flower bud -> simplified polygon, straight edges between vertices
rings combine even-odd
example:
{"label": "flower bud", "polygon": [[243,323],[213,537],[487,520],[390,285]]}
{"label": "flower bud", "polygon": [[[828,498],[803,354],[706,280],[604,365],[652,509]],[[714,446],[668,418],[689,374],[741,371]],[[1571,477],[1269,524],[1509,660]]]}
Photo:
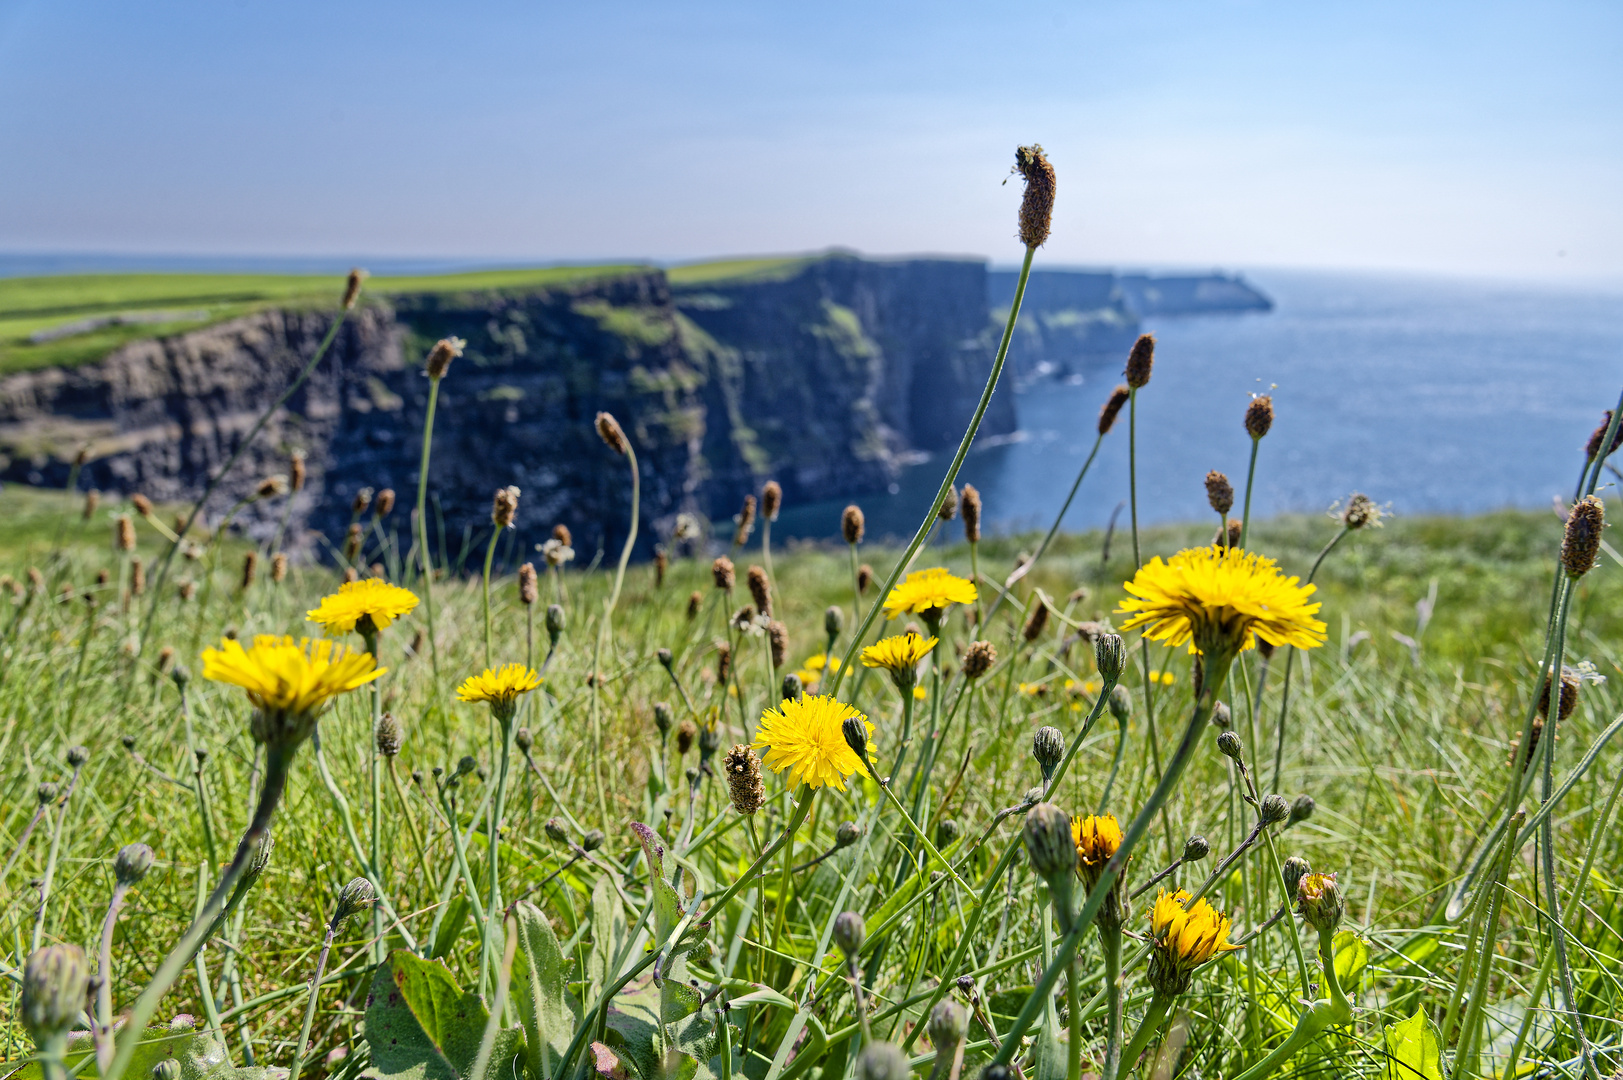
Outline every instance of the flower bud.
{"label": "flower bud", "polygon": [[939,1055],[950,1055],[954,1053],[959,1042],[964,1039],[968,1028],[968,1013],[962,1006],[949,998],[943,998],[930,1013],[927,1030],[932,1045]]}
{"label": "flower bud", "polygon": [[543,828],[545,835],[554,842],[562,844],[568,842],[569,836],[565,823],[559,817],[550,817],[545,822]]}
{"label": "flower bud", "polygon": [[831,639],[835,638],[843,631],[844,625],[843,609],[837,605],[831,605],[826,610],[824,616],[824,626],[825,634]]}
{"label": "flower bud", "polygon": [[1096,664],[1102,678],[1108,682],[1118,682],[1124,669],[1126,661],[1125,652],[1125,643],[1120,635],[1108,632],[1099,634],[1094,640]]}
{"label": "flower bud", "polygon": [[1203,836],[1195,835],[1187,839],[1181,858],[1183,862],[1190,863],[1202,861],[1208,856],[1210,849],[1207,841]]}
{"label": "flower bud", "polygon": [[188,667],[182,664],[176,664],[171,673],[171,678],[178,688],[184,689],[191,679],[191,674]]}
{"label": "flower bud", "polygon": [[1039,875],[1051,881],[1058,876],[1071,874],[1077,866],[1077,855],[1068,817],[1059,807],[1049,801],[1035,805],[1027,814],[1023,832],[1025,846],[1034,869]]}
{"label": "flower bud", "polygon": [[865,938],[865,920],[861,914],[853,911],[845,911],[836,917],[833,929],[833,940],[849,960],[854,959],[861,948]]}
{"label": "flower bud", "polygon": [[398,755],[402,747],[404,739],[403,725],[392,713],[386,712],[381,715],[375,727],[375,743],[378,755],[391,759]]}
{"label": "flower bud", "polygon": [[854,545],[862,541],[865,530],[865,519],[862,510],[854,504],[850,504],[842,511],[841,524],[842,536],[847,544]]}
{"label": "flower bud", "polygon": [[1288,828],[1300,822],[1308,820],[1314,813],[1316,806],[1314,799],[1306,794],[1301,794],[1292,803],[1286,826]]}
{"label": "flower bud", "polygon": [[455,772],[455,776],[465,776],[477,770],[478,766],[477,760],[471,755],[465,755],[458,760]]}
{"label": "flower bud", "polygon": [[698,732],[697,725],[690,719],[684,719],[677,728],[676,739],[677,752],[679,756],[685,755],[691,748]]}
{"label": "flower bud", "polygon": [[66,759],[69,766],[76,769],[80,768],[89,760],[90,754],[88,748],[80,745],[70,747],[66,753]]}
{"label": "flower bud", "polygon": [[1241,741],[1236,733],[1232,730],[1225,730],[1217,737],[1217,747],[1223,755],[1237,761],[1241,759],[1243,748]]}
{"label": "flower bud", "polygon": [[143,843],[132,843],[121,848],[115,857],[114,870],[116,883],[123,886],[133,886],[142,880],[154,863],[155,857],[151,848]]}
{"label": "flower bud", "polygon": [[23,1024],[38,1045],[69,1030],[87,1004],[91,970],[83,950],[74,944],[54,944],[38,949],[27,958],[24,968],[21,992],[21,1008]]}
{"label": "flower bud", "polygon": [[376,900],[376,894],[370,881],[363,877],[355,877],[340,892],[332,920],[331,926],[336,928],[353,915],[370,906]]}
{"label": "flower bud", "polygon": [[603,442],[617,454],[624,455],[628,454],[629,446],[625,434],[615,418],[607,412],[598,412],[596,418],[595,425],[598,433]]}
{"label": "flower bud", "polygon": [[1297,855],[1292,855],[1285,860],[1281,868],[1282,877],[1288,893],[1292,895],[1297,895],[1299,882],[1311,871],[1310,865],[1304,857]]}
{"label": "flower bud", "polygon": [[1016,1080],[1015,1075],[1008,1066],[994,1062],[986,1066],[980,1075],[980,1080]]}
{"label": "flower bud", "polygon": [[167,1058],[160,1061],[151,1068],[151,1080],[182,1080],[183,1071],[179,1061],[172,1058]]}
{"label": "flower bud", "polygon": [[804,686],[798,674],[790,671],[783,676],[781,687],[781,696],[783,700],[801,700],[804,692]]}
{"label": "flower bud", "polygon": [[1263,395],[1254,398],[1247,407],[1244,418],[1244,427],[1249,436],[1254,440],[1259,440],[1268,434],[1274,418],[1273,405],[1271,395]]}
{"label": "flower bud", "polygon": [[1125,377],[1129,388],[1136,389],[1145,386],[1150,380],[1153,368],[1154,352],[1156,341],[1152,334],[1141,334],[1132,347],[1125,368]]}
{"label": "flower bud", "polygon": [[1125,686],[1118,684],[1111,691],[1108,701],[1108,707],[1112,715],[1119,724],[1125,725],[1131,717],[1133,705],[1131,695]]}
{"label": "flower bud", "polygon": [[863,717],[859,715],[849,715],[842,721],[842,735],[847,745],[857,754],[858,758],[866,764],[868,760],[868,750],[869,734]]}
{"label": "flower bud", "polygon": [[533,746],[533,734],[527,726],[521,726],[514,732],[514,743],[520,753],[528,756]]}
{"label": "flower bud", "polygon": [[713,723],[701,726],[698,737],[701,764],[708,761],[714,754],[719,747],[721,739],[720,727]]}
{"label": "flower bud", "polygon": [[1046,792],[1044,785],[1035,785],[1027,790],[1022,797],[1021,803],[1028,807],[1033,806],[1042,801]]}
{"label": "flower bud", "polygon": [[961,828],[957,821],[952,819],[944,819],[936,823],[934,839],[935,846],[939,849],[943,849],[951,845],[961,835]]}
{"label": "flower bud", "polygon": [[1209,722],[1220,730],[1229,730],[1233,728],[1231,708],[1225,703],[1220,701],[1213,704]]}
{"label": "flower bud", "polygon": [[1270,793],[1261,800],[1259,811],[1260,819],[1265,826],[1279,823],[1286,820],[1291,812],[1291,806],[1284,797],[1274,793]]}
{"label": "flower bud", "polygon": [[51,804],[58,796],[58,787],[55,783],[46,781],[39,784],[36,789],[36,801],[39,806],[45,806]]}
{"label": "flower bud", "polygon": [[591,852],[601,847],[605,841],[605,835],[601,829],[592,829],[582,837],[582,849]]}
{"label": "flower bud", "polygon": [[653,707],[653,716],[655,725],[663,740],[668,735],[674,724],[673,714],[670,705],[665,702],[656,702]]}
{"label": "flower bud", "polygon": [[983,677],[996,662],[996,650],[990,642],[977,640],[970,643],[964,654],[963,661],[963,672],[966,679],[974,680]]}
{"label": "flower bud", "polygon": [[865,833],[865,828],[853,820],[841,821],[836,829],[835,842],[837,848],[845,848],[857,842]]}
{"label": "flower bud", "polygon": [[545,617],[545,627],[548,634],[550,646],[556,646],[558,640],[566,627],[566,613],[561,605],[555,603],[548,606]]}
{"label": "flower bud", "polygon": [[1064,736],[1053,726],[1044,726],[1037,729],[1033,737],[1033,747],[1032,752],[1042,772],[1045,784],[1051,779],[1056,768],[1062,759],[1065,751]]}
{"label": "flower bud", "polygon": [[1345,913],[1345,901],[1337,884],[1335,873],[1326,874],[1309,872],[1300,878],[1297,887],[1297,911],[1322,935],[1333,935]]}

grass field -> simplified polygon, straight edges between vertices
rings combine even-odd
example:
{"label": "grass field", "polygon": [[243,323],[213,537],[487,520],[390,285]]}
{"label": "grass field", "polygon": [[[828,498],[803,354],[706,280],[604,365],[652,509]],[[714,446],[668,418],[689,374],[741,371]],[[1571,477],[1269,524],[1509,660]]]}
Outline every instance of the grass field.
{"label": "grass field", "polygon": [[[1403,520],[1353,535],[1326,560],[1320,578],[1330,641],[1296,669],[1280,792],[1316,799],[1314,816],[1275,836],[1271,850],[1337,873],[1348,904],[1341,951],[1354,1017],[1290,1059],[1293,1073],[1384,1074],[1383,1031],[1421,1009],[1442,1023],[1471,938],[1471,919],[1441,925],[1436,912],[1483,826],[1526,707],[1561,524],[1550,514],[1505,513],[1474,518]],[[32,939],[94,944],[106,908],[114,853],[127,842],[150,843],[158,861],[126,905],[112,942],[114,1006],[124,1008],[186,925],[245,823],[256,752],[240,690],[198,679],[198,651],[225,632],[311,634],[302,614],[340,581],[332,568],[297,566],[284,582],[240,587],[242,544],[183,568],[199,599],[183,603],[174,588],[119,603],[129,565],[109,544],[119,506],[101,506],[90,522],[62,497],[10,487],[1,496],[0,550],[14,579],[39,566],[50,592],[0,612],[6,632],[0,688],[4,855],[5,965],[13,980]],[[514,766],[501,857],[502,897],[526,893],[552,922],[577,1010],[608,983],[616,944],[628,963],[643,952],[627,935],[648,888],[629,821],[651,823],[712,895],[749,862],[753,842],[727,804],[725,777],[700,776],[691,810],[682,771],[699,760],[656,732],[655,702],[690,712],[654,652],[667,646],[696,720],[715,722],[722,749],[742,739],[779,693],[764,639],[732,631],[717,593],[708,559],[676,559],[662,588],[649,565],[631,567],[610,633],[598,637],[611,571],[543,578],[538,608],[558,599],[568,616],[545,680],[518,718],[534,738],[533,763]],[[323,761],[355,824],[353,841],[309,748],[297,760],[265,874],[162,1006],[200,1019],[182,1053],[288,1065],[324,924],[344,883],[364,870],[376,793],[382,883],[401,922],[382,943],[441,958],[461,986],[481,984],[481,927],[470,906],[485,881],[481,806],[500,764],[483,707],[457,703],[451,688],[484,665],[482,584],[475,578],[436,586],[437,679],[420,608],[382,634],[383,706],[406,725],[399,758],[376,757],[365,692],[346,696],[321,724]],[[856,1027],[825,937],[833,912],[846,907],[891,927],[885,948],[862,954],[876,1038],[906,1039],[935,980],[977,970],[972,996],[993,1029],[1007,1032],[1057,936],[1042,883],[1018,860],[969,956],[948,967],[973,903],[959,887],[891,877],[908,836],[871,783],[824,792],[795,845],[795,863],[828,849],[839,820],[870,822],[868,839],[781,884],[776,866],[688,962],[694,978],[742,998],[753,981],[788,999],[732,1009],[731,1068],[753,1077],[784,1076],[784,1038],[797,1019],[835,1048],[815,1063],[825,1078],[850,1069]],[[1132,560],[1127,536],[1114,537],[1112,562],[1101,566],[1098,534],[1062,538],[981,637],[997,645],[999,663],[962,699],[959,652],[971,636],[960,611],[944,627],[945,681],[914,707],[941,726],[940,754],[915,806],[920,826],[961,852],[1041,777],[1031,755],[1033,730],[1048,723],[1073,736],[1098,690],[1089,650],[1056,623],[1026,644],[1023,612],[1038,588],[1074,619],[1110,619]],[[1235,1076],[1288,1034],[1300,985],[1294,940],[1312,956],[1312,931],[1288,918],[1202,971],[1173,1018],[1179,1075]],[[1557,861],[1568,889],[1588,857],[1583,905],[1568,917],[1590,1040],[1615,1049],[1622,1032],[1623,881],[1616,827],[1596,831],[1621,760],[1614,745],[1571,791],[1556,822]],[[1143,802],[1191,703],[1188,656],[1149,649],[1157,729],[1148,724],[1137,647],[1125,680],[1138,704],[1122,729],[1105,713],[1052,799],[1073,812],[1096,809],[1122,736],[1126,750],[1109,805],[1124,814]],[[1540,932],[1530,853],[1508,871],[1483,1013],[1485,1062],[1501,1061],[1532,1004],[1523,1063],[1570,1069],[1575,1049],[1545,997],[1528,1001],[1549,938]],[[312,1032],[314,1068],[393,1076],[362,1038],[370,965],[384,954],[371,919],[355,918],[338,935]],[[1243,840],[1250,811],[1236,799],[1229,762],[1207,740],[1130,873],[1140,884],[1199,833],[1217,856]],[[825,608],[854,605],[844,548],[774,553],[776,614],[790,629],[789,668],[822,651]],[[1582,581],[1568,628],[1571,653],[1616,678],[1623,569],[1609,561]],[[1283,651],[1266,679],[1255,652],[1237,670],[1230,701],[1249,765],[1268,791]],[[1269,847],[1243,856],[1210,892],[1242,936],[1280,904]],[[541,611],[522,605],[511,577],[492,583],[493,661],[541,662],[548,649]],[[1300,574],[1337,528],[1329,518],[1260,522],[1254,543]],[[1558,760],[1568,768],[1619,710],[1615,681],[1589,685],[1559,736]],[[895,754],[901,721],[897,692],[871,676],[849,697],[878,724],[879,756]],[[650,990],[612,1016],[598,1043],[644,1072],[657,1071],[631,1020]],[[67,783],[73,745],[90,751],[72,795],[20,844],[41,782]],[[1082,948],[1083,1057],[1099,1053],[1098,942]],[[1068,1025],[1064,993],[1025,1051],[1039,1076],[1063,1050]],[[957,867],[976,890],[1020,829],[1014,816]],[[1035,539],[1010,536],[979,545],[979,567],[998,578]],[[572,844],[594,827],[608,835],[601,851],[577,861],[540,826],[561,817]],[[1207,527],[1148,530],[1144,557],[1210,540]],[[408,540],[383,520],[362,557],[396,566]],[[780,830],[790,791],[769,773],[760,836]],[[184,701],[153,665],[163,644],[193,670]],[[449,801],[435,795],[434,767],[452,770],[464,754],[478,763]],[[968,573],[968,548],[959,540],[929,548],[922,562]],[[1142,970],[1126,973],[1128,1026],[1151,1003]],[[1,1057],[26,1054],[11,991]],[[158,617],[139,658],[126,648],[151,600]],[[145,524],[136,555],[150,568],[165,545]],[[968,1033],[965,1069],[989,1056],[985,1030]],[[733,680],[717,682],[718,641],[733,644]],[[446,823],[454,817],[465,831],[466,874]],[[881,569],[894,552],[863,549],[859,557]],[[923,1035],[909,1048],[922,1069],[932,1053]],[[739,571],[762,558],[756,546],[738,553]],[[41,918],[38,880],[51,874],[55,873]],[[693,590],[704,597],[696,620],[685,614]],[[702,842],[681,845],[690,816]],[[1142,897],[1125,928],[1140,932]]]}

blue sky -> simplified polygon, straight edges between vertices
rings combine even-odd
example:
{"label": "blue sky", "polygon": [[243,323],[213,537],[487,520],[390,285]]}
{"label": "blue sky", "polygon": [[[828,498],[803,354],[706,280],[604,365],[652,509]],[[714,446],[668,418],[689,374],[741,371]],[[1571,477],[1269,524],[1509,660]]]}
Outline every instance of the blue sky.
{"label": "blue sky", "polygon": [[1049,263],[1136,265],[1357,267],[1525,278],[1623,279],[1623,7],[1614,3],[1297,3],[1243,2],[1079,4],[377,3],[82,3],[0,0],[0,251],[461,257],[497,261],[681,258],[847,246],[871,253],[957,252],[1013,262],[1017,184],[1001,185],[1017,142],[1043,142],[1062,184]]}

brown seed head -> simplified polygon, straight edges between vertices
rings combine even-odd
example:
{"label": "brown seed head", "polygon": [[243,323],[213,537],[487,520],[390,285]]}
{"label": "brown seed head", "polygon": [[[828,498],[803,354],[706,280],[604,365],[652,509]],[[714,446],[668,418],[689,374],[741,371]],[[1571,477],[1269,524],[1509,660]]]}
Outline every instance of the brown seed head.
{"label": "brown seed head", "polygon": [[551,534],[553,539],[557,540],[563,545],[567,547],[573,547],[572,534],[568,527],[562,523],[554,524]]}
{"label": "brown seed head", "polygon": [[1234,505],[1234,490],[1228,478],[1221,472],[1213,470],[1206,475],[1205,485],[1209,503],[1215,512],[1224,517]]}
{"label": "brown seed head", "polygon": [[857,584],[859,595],[865,595],[874,577],[874,572],[872,568],[869,564],[864,563],[859,566],[857,577]]}
{"label": "brown seed head", "polygon": [[178,594],[183,602],[188,602],[194,599],[197,587],[195,582],[188,580],[183,580],[178,583]]}
{"label": "brown seed head", "polygon": [[771,480],[764,485],[761,497],[761,510],[766,520],[770,522],[777,520],[781,508],[782,492],[781,487],[777,481]]}
{"label": "brown seed head", "polygon": [[160,674],[167,674],[173,664],[176,653],[173,646],[166,645],[160,649],[157,660],[157,668]]}
{"label": "brown seed head", "polygon": [[862,510],[854,504],[850,504],[842,511],[841,524],[841,530],[846,543],[853,545],[860,543],[863,538],[865,530],[865,519]]}
{"label": "brown seed head", "polygon": [[596,429],[602,441],[615,452],[625,456],[629,450],[629,445],[621,427],[613,416],[606,412],[598,412],[596,418]]}
{"label": "brown seed head", "polygon": [[137,557],[131,560],[131,591],[134,596],[142,596],[146,590],[146,573],[143,560]]}
{"label": "brown seed head", "polygon": [[345,583],[352,583],[359,580],[359,574],[356,568],[352,566],[349,566],[344,569],[343,577]]}
{"label": "brown seed head", "polygon": [[963,672],[966,678],[973,680],[981,677],[995,664],[997,656],[995,649],[991,642],[978,640],[970,643],[963,657]]}
{"label": "brown seed head", "polygon": [[286,553],[279,552],[272,556],[270,574],[272,582],[280,585],[286,578],[289,562],[288,557]]}
{"label": "brown seed head", "polygon": [[251,587],[254,583],[257,571],[258,553],[250,550],[245,554],[244,559],[241,582],[241,588],[245,590]]}
{"label": "brown seed head", "polygon": [[978,490],[972,485],[966,483],[962,491],[961,506],[966,540],[971,543],[978,542],[981,538],[982,499]]}
{"label": "brown seed head", "polygon": [[538,601],[538,579],[536,570],[533,563],[527,562],[520,567],[518,574],[519,593],[521,601],[526,606],[532,605]]}
{"label": "brown seed head", "polygon": [[724,757],[724,768],[727,778],[732,805],[739,814],[748,816],[758,812],[764,803],[765,795],[760,760],[748,745],[739,744],[732,747]]}
{"label": "brown seed head", "polygon": [[291,454],[289,469],[290,487],[292,491],[297,492],[303,489],[307,478],[306,456],[303,451],[295,451]]}
{"label": "brown seed head", "polygon": [[1581,577],[1593,568],[1600,547],[1602,532],[1605,526],[1605,504],[1594,495],[1588,495],[1575,504],[1568,516],[1559,560],[1567,574],[1574,579]]}
{"label": "brown seed head", "polygon": [[1022,631],[1024,640],[1029,643],[1035,641],[1045,630],[1048,620],[1048,607],[1038,598],[1029,613]]}
{"label": "brown seed head", "polygon": [[690,750],[697,736],[698,730],[696,725],[692,719],[684,719],[678,726],[676,734],[676,748],[679,756],[684,755]]}
{"label": "brown seed head", "polygon": [[712,574],[715,587],[720,590],[731,591],[736,581],[736,574],[734,564],[727,556],[718,556],[712,563]]}
{"label": "brown seed head", "polygon": [[789,649],[788,631],[786,625],[782,621],[774,620],[768,623],[767,632],[773,668],[780,668],[784,666]]}
{"label": "brown seed head", "polygon": [[1124,385],[1118,385],[1113,391],[1102,407],[1098,418],[1098,432],[1101,436],[1109,433],[1122,409],[1127,403],[1130,397],[1130,389]]}
{"label": "brown seed head", "polygon": [[81,446],[75,455],[74,464],[81,468],[89,461],[91,445],[87,443]]}
{"label": "brown seed head", "polygon": [[1380,528],[1383,513],[1370,498],[1361,493],[1355,492],[1350,497],[1340,516],[1342,523],[1349,529],[1355,530],[1371,526]]}
{"label": "brown seed head", "polygon": [[1226,532],[1221,528],[1214,533],[1214,538],[1212,542],[1214,546],[1236,548],[1240,545],[1242,533],[1242,522],[1236,519],[1228,518]]}
{"label": "brown seed head", "polygon": [[1155,339],[1152,334],[1142,334],[1136,341],[1130,352],[1125,369],[1125,376],[1128,386],[1133,389],[1141,388],[1150,381],[1154,359]]}
{"label": "brown seed head", "polygon": [[770,584],[765,570],[759,566],[751,566],[747,573],[747,584],[756,607],[764,616],[771,617],[773,613],[770,591]]}
{"label": "brown seed head", "polygon": [[722,641],[717,641],[715,645],[717,656],[716,681],[718,685],[725,687],[729,680],[731,673],[732,652],[729,643]]}
{"label": "brown seed head", "polygon": [[734,546],[741,547],[746,544],[753,530],[756,513],[756,500],[754,495],[744,495],[743,505],[737,519],[737,526],[735,531]]}
{"label": "brown seed head", "polygon": [[342,303],[343,309],[347,311],[352,309],[358,298],[363,280],[369,276],[366,270],[359,268],[353,268],[348,275]]}
{"label": "brown seed head", "polygon": [[255,498],[266,498],[286,494],[288,490],[288,479],[280,474],[276,474],[262,479],[255,490]]}
{"label": "brown seed head", "polygon": [[655,550],[654,557],[655,581],[656,587],[662,587],[668,567],[668,556],[662,547]]}
{"label": "brown seed head", "polygon": [[950,521],[957,516],[959,505],[959,496],[956,488],[949,484],[938,511],[938,519],[942,521]]}
{"label": "brown seed head", "polygon": [[383,518],[390,515],[396,504],[396,492],[391,488],[385,488],[378,492],[374,505],[374,512],[377,518]]}
{"label": "brown seed head", "polygon": [[27,568],[26,575],[28,578],[31,586],[36,595],[44,595],[46,591],[46,581],[41,571],[37,567],[31,566]]}
{"label": "brown seed head", "polygon": [[[1612,410],[1606,410],[1602,422],[1592,433],[1586,445],[1586,460],[1593,461],[1599,451],[1612,418]],[[1617,432],[1614,436],[1606,455],[1607,456],[1616,451],[1623,443],[1623,424],[1620,424]]]}
{"label": "brown seed head", "polygon": [[373,493],[373,489],[369,487],[362,487],[356,493],[352,502],[352,515],[357,516],[364,514],[371,504]]}
{"label": "brown seed head", "polygon": [[150,518],[153,512],[153,504],[149,498],[143,494],[137,493],[131,496],[131,503],[136,512],[144,518]]}
{"label": "brown seed head", "polygon": [[83,520],[89,521],[94,515],[99,505],[100,497],[99,491],[91,488],[86,494],[83,510]]}
{"label": "brown seed head", "polygon": [[361,526],[357,523],[353,523],[349,526],[346,538],[345,553],[346,559],[352,562],[360,556],[363,540]]}
{"label": "brown seed head", "polygon": [[703,597],[701,591],[695,590],[689,596],[687,608],[687,617],[690,622],[697,617],[701,609]]}
{"label": "brown seed head", "polygon": [[1049,238],[1056,190],[1056,175],[1041,146],[1035,144],[1017,148],[1015,168],[1025,180],[1025,191],[1019,215],[1019,239],[1028,248],[1038,248]]}
{"label": "brown seed head", "polygon": [[[1578,702],[1583,677],[1578,670],[1563,665],[1561,684],[1558,719],[1564,721],[1568,719],[1575,709]],[[1539,715],[1547,718],[1550,700],[1550,677],[1546,675],[1543,689],[1537,708]]]}
{"label": "brown seed head", "polygon": [[520,494],[520,488],[511,485],[497,490],[493,498],[492,522],[499,529],[512,527],[516,516]]}
{"label": "brown seed head", "polygon": [[453,360],[462,355],[466,344],[464,340],[453,336],[440,340],[431,350],[425,362],[425,370],[428,377],[434,380],[443,378]]}
{"label": "brown seed head", "polygon": [[116,517],[115,528],[115,546],[118,551],[125,552],[132,552],[136,546],[136,536],[133,521],[128,515],[121,514]]}
{"label": "brown seed head", "polygon": [[1245,430],[1253,440],[1259,440],[1268,434],[1274,418],[1272,399],[1270,395],[1263,395],[1254,398],[1247,407],[1244,419]]}

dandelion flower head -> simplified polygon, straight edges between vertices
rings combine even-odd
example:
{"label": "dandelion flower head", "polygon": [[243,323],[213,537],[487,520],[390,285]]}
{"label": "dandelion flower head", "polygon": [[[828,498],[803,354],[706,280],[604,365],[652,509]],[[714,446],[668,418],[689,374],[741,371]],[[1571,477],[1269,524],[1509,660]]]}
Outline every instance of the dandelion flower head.
{"label": "dandelion flower head", "polygon": [[292,720],[289,730],[308,735],[308,724],[332,698],[371,682],[385,672],[368,652],[351,650],[329,639],[300,639],[297,643],[290,637],[260,635],[249,649],[236,639],[224,639],[218,649],[210,648],[203,650],[203,676],[209,680],[241,687],[261,713],[278,714],[285,721]]}
{"label": "dandelion flower head", "polygon": [[953,604],[973,604],[977,598],[976,586],[972,582],[954,575],[943,567],[911,572],[903,581],[894,587],[884,601],[884,608],[888,620],[904,613],[921,614],[941,611]]}
{"label": "dandelion flower head", "polygon": [[519,695],[532,691],[541,685],[542,681],[536,672],[522,664],[512,663],[497,669],[486,669],[479,675],[469,676],[457,690],[459,701],[471,703],[487,702],[498,712],[510,711]]}
{"label": "dandelion flower head", "polygon": [[323,598],[318,607],[307,612],[307,619],[321,625],[326,632],[332,634],[353,632],[363,619],[370,618],[373,627],[378,630],[386,629],[394,620],[410,613],[420,601],[411,591],[375,578],[367,578],[342,584],[338,591]]}
{"label": "dandelion flower head", "polygon": [[939,643],[936,637],[925,638],[912,632],[885,638],[862,650],[862,664],[869,668],[884,668],[894,671],[912,671],[919,663]]}
{"label": "dandelion flower head", "polygon": [[1142,628],[1145,637],[1175,647],[1188,642],[1194,652],[1229,656],[1253,647],[1256,636],[1275,646],[1316,647],[1326,641],[1325,624],[1314,617],[1321,605],[1308,600],[1316,588],[1282,574],[1274,560],[1242,549],[1212,546],[1181,551],[1165,561],[1158,556],[1145,564],[1125,587],[1127,594],[1116,613],[1129,616],[1122,629]]}
{"label": "dandelion flower head", "polygon": [[[764,751],[763,763],[775,772],[787,772],[791,788],[804,784],[812,788],[830,786],[843,791],[851,774],[869,775],[863,761],[845,740],[841,726],[849,716],[861,721],[871,737],[875,726],[852,706],[829,696],[807,694],[798,700],[786,699],[775,709],[768,709],[762,715],[753,749]],[[871,754],[878,749],[870,740],[868,748]]]}
{"label": "dandelion flower head", "polygon": [[1151,933],[1157,953],[1163,961],[1185,975],[1218,955],[1241,948],[1227,940],[1231,921],[1203,898],[1191,903],[1191,894],[1179,888],[1174,894],[1160,891],[1150,913]]}

